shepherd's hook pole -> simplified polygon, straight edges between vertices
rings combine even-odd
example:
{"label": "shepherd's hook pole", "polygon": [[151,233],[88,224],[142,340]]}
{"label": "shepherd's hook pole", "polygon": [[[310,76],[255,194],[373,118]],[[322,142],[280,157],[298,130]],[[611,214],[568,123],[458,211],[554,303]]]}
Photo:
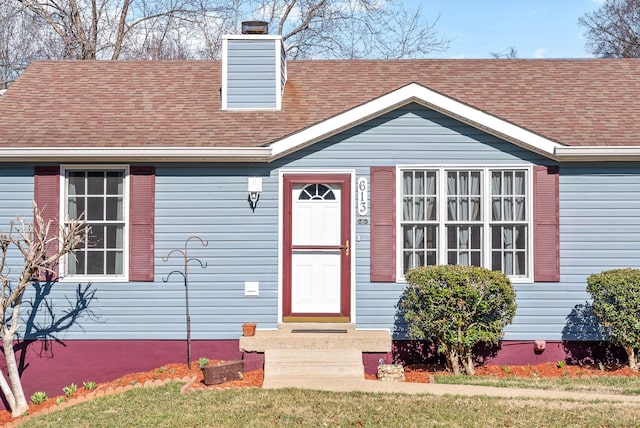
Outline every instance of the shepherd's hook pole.
{"label": "shepherd's hook pole", "polygon": [[192,236],[185,240],[184,250],[175,249],[169,252],[162,260],[166,262],[173,253],[179,253],[183,256],[184,264],[184,270],[182,271],[175,270],[169,273],[162,281],[166,283],[174,272],[182,275],[184,281],[185,293],[185,304],[187,336],[187,364],[189,369],[191,369],[191,323],[189,303],[188,282],[188,263],[191,261],[197,261],[203,269],[207,267],[207,262],[203,263],[199,258],[189,258],[188,253],[188,245],[190,241],[196,239],[200,241],[203,247],[208,246],[208,241],[206,241],[197,236]]}

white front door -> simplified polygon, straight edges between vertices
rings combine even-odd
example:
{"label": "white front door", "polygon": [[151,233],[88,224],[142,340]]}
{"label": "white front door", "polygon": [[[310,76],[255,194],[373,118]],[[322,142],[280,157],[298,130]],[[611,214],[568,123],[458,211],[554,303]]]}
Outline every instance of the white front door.
{"label": "white front door", "polygon": [[348,321],[350,296],[349,261],[350,254],[349,235],[349,213],[350,175],[328,175],[285,175],[285,190],[289,195],[285,202],[288,219],[285,220],[285,293],[284,310],[285,320],[302,321]]}

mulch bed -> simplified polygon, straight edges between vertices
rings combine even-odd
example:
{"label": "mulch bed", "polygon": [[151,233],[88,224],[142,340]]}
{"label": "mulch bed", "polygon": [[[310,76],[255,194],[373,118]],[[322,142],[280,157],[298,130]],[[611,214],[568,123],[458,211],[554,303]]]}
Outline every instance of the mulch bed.
{"label": "mulch bed", "polygon": [[[263,373],[261,369],[244,373],[243,379],[227,382],[217,385],[204,385],[202,372],[198,367],[197,363],[193,363],[190,370],[186,364],[168,364],[150,371],[129,374],[107,383],[98,384],[94,390],[88,391],[79,385],[78,390],[69,397],[59,396],[64,397],[66,402],[74,400],[78,401],[106,393],[116,393],[137,385],[159,385],[168,380],[182,380],[190,382],[193,378],[197,379],[189,386],[188,391],[196,390],[240,388],[261,388],[263,380]],[[533,365],[515,366],[485,365],[476,368],[476,376],[539,378],[548,377],[567,377],[640,376],[640,372],[635,372],[625,366],[609,368],[604,368],[587,366],[567,365],[551,362]],[[435,375],[448,375],[449,373],[439,366],[419,364],[405,366],[405,381],[410,382],[418,382],[427,383]],[[55,402],[58,397],[51,397],[43,403],[38,405],[29,404],[28,414],[40,413],[51,407],[61,406]],[[20,419],[13,419],[9,411],[0,411],[0,426]],[[376,375],[366,375],[366,379],[376,379]]]}

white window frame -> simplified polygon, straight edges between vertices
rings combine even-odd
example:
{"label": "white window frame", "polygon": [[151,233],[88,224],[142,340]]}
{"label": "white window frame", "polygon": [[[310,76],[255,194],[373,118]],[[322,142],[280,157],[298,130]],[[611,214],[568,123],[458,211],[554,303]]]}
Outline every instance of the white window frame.
{"label": "white window frame", "polygon": [[480,171],[482,183],[481,191],[482,199],[482,226],[483,230],[482,243],[482,266],[490,268],[492,260],[490,227],[492,223],[491,218],[491,184],[490,175],[492,171],[517,170],[526,171],[527,181],[526,187],[527,197],[526,205],[527,229],[527,257],[528,271],[526,276],[509,276],[512,283],[532,283],[534,274],[533,221],[533,170],[532,166],[498,164],[494,165],[485,165],[470,164],[464,165],[454,164],[450,165],[408,164],[396,166],[396,276],[397,282],[406,282],[403,270],[403,238],[402,229],[403,207],[403,194],[402,179],[404,171],[427,170],[435,170],[437,175],[437,189],[438,201],[437,212],[438,234],[437,261],[439,265],[447,265],[447,255],[446,246],[442,246],[447,242],[446,230],[447,204],[445,203],[447,196],[446,175],[447,171]]}
{"label": "white window frame", "polygon": [[60,226],[63,227],[64,223],[68,220],[67,215],[68,185],[67,172],[72,171],[122,171],[124,176],[123,181],[123,218],[124,223],[123,238],[124,242],[123,249],[123,273],[119,275],[73,275],[67,274],[67,265],[66,256],[60,259],[59,265],[60,271],[60,282],[67,282],[79,281],[88,282],[128,282],[129,262],[129,234],[130,226],[129,213],[130,199],[129,184],[130,168],[128,164],[95,164],[88,165],[82,164],[74,165],[61,165],[60,196],[60,210],[59,214]]}

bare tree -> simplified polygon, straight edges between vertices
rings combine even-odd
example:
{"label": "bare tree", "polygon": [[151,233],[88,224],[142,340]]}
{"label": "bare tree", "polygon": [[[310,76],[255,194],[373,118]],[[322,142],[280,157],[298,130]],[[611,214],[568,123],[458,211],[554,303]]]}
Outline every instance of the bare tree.
{"label": "bare tree", "polygon": [[422,14],[422,7],[418,6],[415,10],[407,10],[401,2],[389,0],[250,0],[250,10],[254,11],[255,18],[269,22],[273,32],[283,36],[289,58],[404,58],[421,57],[435,51],[442,51],[448,48],[449,40],[439,36],[435,30],[436,18],[433,23],[426,22]]}
{"label": "bare tree", "polygon": [[640,0],[606,0],[606,2],[596,10],[579,18],[578,23],[586,29],[585,36],[588,41],[586,45],[587,50],[596,56],[606,58],[640,58]]}
{"label": "bare tree", "polygon": [[512,46],[510,47],[509,47],[507,51],[503,52],[491,52],[490,54],[492,58],[497,59],[517,59],[518,57],[518,53],[516,48]]}
{"label": "bare tree", "polygon": [[[14,349],[15,338],[20,327],[20,310],[26,288],[37,282],[40,275],[50,276],[55,273],[52,267],[63,257],[78,248],[85,240],[90,227],[80,219],[71,220],[62,227],[59,235],[50,230],[52,223],[44,220],[34,202],[34,223],[26,224],[22,217],[17,216],[17,223],[11,222],[8,234],[0,231],[0,333],[8,376],[0,375],[0,387],[15,417],[19,416],[27,410],[28,404],[23,390]],[[11,248],[17,249],[23,260],[22,270],[14,284],[9,277],[10,269],[6,264]]]}
{"label": "bare tree", "polygon": [[42,0],[0,0],[0,88],[5,87],[32,61],[38,59],[214,59],[220,56],[222,34],[239,33],[241,21],[257,19],[269,21],[272,34],[282,35],[289,58],[409,58],[427,56],[430,52],[446,50],[450,40],[439,36],[435,29],[438,16],[430,23],[424,18],[421,6],[411,10],[404,8],[401,0],[61,0],[53,2]]}

